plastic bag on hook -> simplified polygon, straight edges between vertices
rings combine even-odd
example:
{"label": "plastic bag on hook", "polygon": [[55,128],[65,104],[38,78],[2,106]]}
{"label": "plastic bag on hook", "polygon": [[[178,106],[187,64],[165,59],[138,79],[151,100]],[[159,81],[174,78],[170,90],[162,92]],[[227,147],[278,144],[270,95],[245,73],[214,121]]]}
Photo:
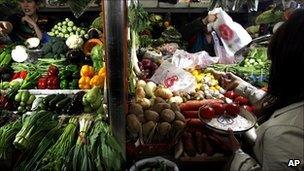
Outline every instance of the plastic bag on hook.
{"label": "plastic bag on hook", "polygon": [[72,11],[75,17],[78,18],[86,11],[89,6],[95,2],[95,0],[68,0],[67,3]]}

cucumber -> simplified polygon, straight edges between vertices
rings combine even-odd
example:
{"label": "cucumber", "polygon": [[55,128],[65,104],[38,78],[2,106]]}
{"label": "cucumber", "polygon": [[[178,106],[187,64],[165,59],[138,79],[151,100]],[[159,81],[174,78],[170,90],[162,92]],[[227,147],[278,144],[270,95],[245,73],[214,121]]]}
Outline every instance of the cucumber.
{"label": "cucumber", "polygon": [[51,100],[48,105],[49,108],[51,109],[55,109],[56,108],[56,104],[60,101],[64,99],[66,96],[63,94],[57,94],[59,95],[55,95],[57,96]]}
{"label": "cucumber", "polygon": [[69,97],[67,97],[61,100],[62,101],[57,102],[55,106],[56,106],[57,109],[61,109],[65,108],[68,104],[69,103],[71,102],[71,98]]}
{"label": "cucumber", "polygon": [[22,92],[21,98],[21,102],[22,102],[26,103],[28,100],[30,96],[30,93],[27,91],[23,91],[25,92]]}
{"label": "cucumber", "polygon": [[34,95],[30,95],[30,96],[27,102],[26,103],[27,105],[31,105],[36,98],[36,96]]}
{"label": "cucumber", "polygon": [[15,99],[16,102],[20,102],[21,100],[21,98],[22,92],[20,92],[16,94]]}
{"label": "cucumber", "polygon": [[52,94],[47,96],[43,99],[43,104],[46,106],[48,106],[49,102],[56,97],[56,94]]}

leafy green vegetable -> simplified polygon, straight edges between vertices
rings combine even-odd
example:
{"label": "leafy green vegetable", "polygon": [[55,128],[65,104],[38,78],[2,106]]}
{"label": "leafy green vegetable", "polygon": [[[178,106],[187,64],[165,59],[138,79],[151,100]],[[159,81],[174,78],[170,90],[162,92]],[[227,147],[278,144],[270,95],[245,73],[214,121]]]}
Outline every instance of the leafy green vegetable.
{"label": "leafy green vegetable", "polygon": [[104,64],[104,53],[103,46],[99,45],[97,45],[93,47],[91,51],[91,56],[93,63],[93,67],[95,71],[99,71],[104,65],[103,62]]}

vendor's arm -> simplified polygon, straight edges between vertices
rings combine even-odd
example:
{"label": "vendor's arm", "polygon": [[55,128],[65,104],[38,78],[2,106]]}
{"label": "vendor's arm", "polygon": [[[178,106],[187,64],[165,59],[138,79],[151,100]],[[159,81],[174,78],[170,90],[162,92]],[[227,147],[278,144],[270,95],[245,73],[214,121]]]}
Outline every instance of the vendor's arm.
{"label": "vendor's arm", "polygon": [[23,18],[22,16],[22,21],[25,22],[26,22],[34,28],[36,35],[39,39],[42,39],[43,34],[42,33],[42,32],[36,22],[32,20],[29,16],[24,16]]}
{"label": "vendor's arm", "polygon": [[0,36],[9,34],[11,32],[13,28],[12,24],[10,22],[6,21],[0,21]]}
{"label": "vendor's arm", "polygon": [[242,81],[235,89],[236,93],[243,96],[248,98],[251,104],[252,104],[256,105],[260,99],[261,100],[266,94],[266,92],[262,90],[255,87],[249,83],[244,81]]}
{"label": "vendor's arm", "polygon": [[182,35],[185,40],[187,40],[194,36],[195,35],[197,35],[199,33],[204,33],[202,32],[207,31],[207,26],[203,23],[204,19],[201,17],[198,18],[190,23],[187,24],[180,30]]}

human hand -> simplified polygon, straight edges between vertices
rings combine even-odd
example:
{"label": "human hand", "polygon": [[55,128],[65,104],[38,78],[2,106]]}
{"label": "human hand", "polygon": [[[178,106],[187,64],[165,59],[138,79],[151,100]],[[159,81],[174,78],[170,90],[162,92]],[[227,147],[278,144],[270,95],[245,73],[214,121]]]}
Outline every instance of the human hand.
{"label": "human hand", "polygon": [[26,15],[22,17],[22,22],[27,22],[30,26],[35,27],[36,26],[36,22],[31,18],[28,16]]}
{"label": "human hand", "polygon": [[3,35],[7,34],[9,27],[8,29],[8,25],[7,22],[1,21],[0,22],[0,36],[5,36]]}
{"label": "human hand", "polygon": [[204,18],[202,20],[203,24],[206,25],[209,23],[215,22],[217,18],[216,14],[209,14]]}
{"label": "human hand", "polygon": [[236,88],[237,86],[243,82],[246,82],[240,78],[232,73],[230,73],[230,72],[226,74],[220,79],[222,87],[227,90],[232,90]]}
{"label": "human hand", "polygon": [[223,148],[229,151],[234,152],[240,149],[241,147],[240,143],[238,141],[235,137],[233,133],[232,129],[229,128],[228,131],[228,137],[225,137],[225,136],[214,133],[211,135],[209,135],[209,138],[214,139],[217,143],[221,143],[219,145]]}

